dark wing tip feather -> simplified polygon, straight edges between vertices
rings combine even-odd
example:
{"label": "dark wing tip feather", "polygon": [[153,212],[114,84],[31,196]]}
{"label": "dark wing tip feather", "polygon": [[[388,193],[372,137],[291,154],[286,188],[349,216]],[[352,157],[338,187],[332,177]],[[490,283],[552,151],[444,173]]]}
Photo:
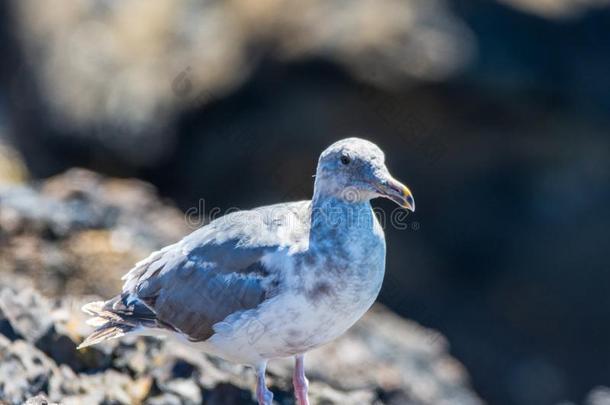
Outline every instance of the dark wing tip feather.
{"label": "dark wing tip feather", "polygon": [[99,301],[90,303],[85,305],[82,310],[93,317],[86,322],[89,324],[97,327],[93,333],[89,336],[76,348],[79,349],[93,345],[106,340],[120,337],[140,327],[154,327],[158,325],[155,314],[142,304],[138,302],[128,305],[127,302],[129,297],[125,293],[105,302]]}

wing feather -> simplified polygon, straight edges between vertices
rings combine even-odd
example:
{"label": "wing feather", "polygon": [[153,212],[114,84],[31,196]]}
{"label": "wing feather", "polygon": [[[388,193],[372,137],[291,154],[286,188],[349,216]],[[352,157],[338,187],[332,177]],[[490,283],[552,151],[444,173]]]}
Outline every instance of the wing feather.
{"label": "wing feather", "polygon": [[[202,341],[208,339],[214,332],[213,326],[236,312],[255,308],[278,292],[281,278],[277,271],[265,267],[262,260],[265,254],[286,246],[293,241],[282,240],[275,221],[268,216],[269,212],[241,211],[223,217],[196,231],[179,242],[153,253],[146,259],[140,262],[124,276],[123,297],[127,297],[126,302],[140,301],[153,312],[160,325],[166,325],[185,334],[191,341]],[[282,206],[267,207],[268,211],[273,208],[281,211],[282,215],[294,215],[296,211],[301,217],[307,205],[301,201],[288,209]],[[290,234],[294,237],[306,233],[306,228],[300,234],[298,230],[299,222],[293,219],[289,225],[297,228]]]}

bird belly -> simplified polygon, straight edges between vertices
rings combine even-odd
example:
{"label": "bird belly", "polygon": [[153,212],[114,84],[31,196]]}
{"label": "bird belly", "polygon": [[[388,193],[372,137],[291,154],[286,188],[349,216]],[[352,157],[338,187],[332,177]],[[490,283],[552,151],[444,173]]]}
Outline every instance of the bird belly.
{"label": "bird belly", "polygon": [[[347,260],[340,261],[328,256],[314,258],[301,256],[296,256],[288,259],[284,256],[282,264],[291,283],[286,282],[279,294],[267,300],[256,308],[233,314],[214,326],[215,334],[206,341],[221,357],[241,363],[256,364],[262,360],[299,354],[329,342],[341,335],[359,319],[373,304],[381,288],[385,266],[385,244],[379,243],[368,249],[354,249]],[[308,259],[315,264],[308,265]]]}
{"label": "bird belly", "polygon": [[241,363],[256,364],[262,360],[290,356],[305,352],[336,339],[364,315],[374,302],[380,289],[384,271],[380,271],[376,276],[367,280],[366,286],[361,286],[358,282],[334,285],[334,292],[323,287],[327,281],[320,281],[312,286],[312,290],[289,290],[267,301],[257,308],[230,317],[215,326],[216,333],[205,343],[217,354],[224,358]]}

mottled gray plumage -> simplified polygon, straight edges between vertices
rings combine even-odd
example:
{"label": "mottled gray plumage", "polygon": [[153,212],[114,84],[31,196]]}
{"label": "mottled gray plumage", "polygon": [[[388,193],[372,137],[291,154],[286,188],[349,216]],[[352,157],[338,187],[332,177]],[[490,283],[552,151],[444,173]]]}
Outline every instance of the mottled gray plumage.
{"label": "mottled gray plumage", "polygon": [[[271,271],[260,261],[264,254],[290,245],[306,235],[308,201],[263,207],[252,211],[235,212],[219,219],[193,233],[178,243],[162,250],[140,263],[127,275],[123,294],[128,301],[130,297],[137,297],[155,312],[157,319],[183,333],[192,341],[206,340],[214,333],[213,326],[233,313],[254,308],[278,292],[281,274],[276,271]],[[288,221],[295,225],[295,232],[283,240],[276,231],[279,221]]]}
{"label": "mottled gray plumage", "polygon": [[390,175],[385,165],[383,152],[375,145],[362,139],[350,138],[334,143],[320,155],[312,200],[274,205],[233,213],[217,219],[176,243],[150,255],[126,274],[122,293],[109,301],[88,304],[83,310],[95,316],[91,322],[99,328],[80,346],[86,346],[131,332],[162,332],[177,335],[204,351],[256,367],[259,373],[258,399],[260,404],[269,404],[271,395],[264,385],[264,368],[269,358],[296,355],[299,374],[294,379],[300,404],[307,404],[302,354],[337,337],[358,320],[373,303],[381,287],[385,265],[385,242],[383,231],[370,206],[369,200],[382,195],[413,211],[414,203],[410,191]]}

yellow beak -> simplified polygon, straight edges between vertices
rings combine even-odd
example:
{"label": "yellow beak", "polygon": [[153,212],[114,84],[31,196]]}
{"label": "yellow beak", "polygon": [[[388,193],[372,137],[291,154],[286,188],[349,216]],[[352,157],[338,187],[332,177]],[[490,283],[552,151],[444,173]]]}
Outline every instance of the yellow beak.
{"label": "yellow beak", "polygon": [[400,206],[409,210],[413,212],[415,211],[415,204],[413,196],[409,188],[394,178],[389,179],[379,184],[379,191],[382,196],[387,198],[393,201]]}

